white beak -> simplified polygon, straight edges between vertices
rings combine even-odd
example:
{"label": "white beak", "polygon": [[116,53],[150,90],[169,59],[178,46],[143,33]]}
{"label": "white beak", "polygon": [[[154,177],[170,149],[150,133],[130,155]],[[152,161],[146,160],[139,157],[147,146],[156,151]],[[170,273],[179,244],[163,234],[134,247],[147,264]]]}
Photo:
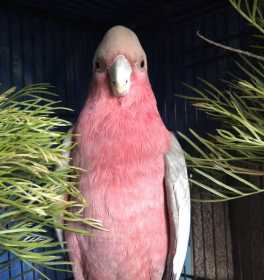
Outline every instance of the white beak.
{"label": "white beak", "polygon": [[113,93],[117,96],[124,96],[129,92],[130,86],[130,79],[132,71],[132,69],[129,62],[124,55],[118,55],[115,59],[109,70],[109,75],[111,86],[113,90]]}

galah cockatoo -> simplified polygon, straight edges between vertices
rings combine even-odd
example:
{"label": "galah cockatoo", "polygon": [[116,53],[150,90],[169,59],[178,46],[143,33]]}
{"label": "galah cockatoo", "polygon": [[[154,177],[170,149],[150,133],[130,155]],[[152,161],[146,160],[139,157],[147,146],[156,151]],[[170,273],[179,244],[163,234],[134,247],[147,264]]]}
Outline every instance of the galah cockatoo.
{"label": "galah cockatoo", "polygon": [[72,140],[77,144],[71,155],[73,164],[83,170],[79,177],[78,188],[90,204],[84,212],[85,217],[92,217],[103,221],[103,225],[108,231],[94,231],[92,236],[84,236],[69,232],[65,234],[73,269],[75,280],[146,280],[179,279],[187,250],[190,226],[190,197],[186,166],[182,149],[174,136],[166,128],[157,109],[156,102],[148,76],[146,55],[136,35],[130,29],[116,25],[105,34],[95,53],[93,63],[93,73],[88,98],[73,130],[74,136]]}

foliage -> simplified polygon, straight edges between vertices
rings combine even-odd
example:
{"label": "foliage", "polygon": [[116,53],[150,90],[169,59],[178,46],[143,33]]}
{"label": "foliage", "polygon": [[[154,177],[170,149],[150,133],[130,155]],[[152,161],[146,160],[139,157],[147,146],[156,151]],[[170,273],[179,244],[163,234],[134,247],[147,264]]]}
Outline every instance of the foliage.
{"label": "foliage", "polygon": [[[200,89],[189,87],[198,95],[190,98],[194,106],[206,112],[208,115],[221,121],[223,125],[213,133],[205,137],[190,129],[191,137],[178,133],[188,144],[193,149],[191,153],[186,153],[187,161],[191,170],[192,176],[190,180],[193,186],[197,186],[206,191],[207,194],[203,201],[225,201],[263,192],[264,188],[261,184],[261,178],[264,174],[262,167],[264,155],[264,71],[263,56],[256,55],[251,53],[226,47],[224,48],[244,55],[242,63],[237,63],[241,71],[241,77],[236,77],[232,82],[226,82],[226,90],[219,89],[207,81],[203,81],[204,88]],[[262,34],[259,37],[263,39],[264,31],[264,20],[262,11],[263,5],[257,0],[251,1],[251,7],[247,0],[228,0],[231,4],[254,28]],[[222,47],[217,43],[213,43],[214,45]],[[211,39],[206,41],[211,43]],[[251,58],[250,61],[246,56]]]}
{"label": "foliage", "polygon": [[[54,113],[65,108],[59,108],[57,102],[50,100],[52,94],[49,87],[44,84],[36,84],[17,91],[14,87],[0,95],[0,257],[8,251],[25,262],[58,269],[57,265],[62,265],[66,263],[61,259],[61,254],[65,252],[48,234],[48,228],[53,227],[85,234],[90,234],[87,230],[67,225],[67,222],[78,222],[78,225],[87,225],[92,227],[101,228],[100,222],[92,219],[82,219],[82,211],[86,206],[86,202],[74,185],[74,180],[77,174],[72,166],[63,164],[69,160],[62,155],[71,147],[66,148],[62,141],[70,135],[60,131],[71,124],[57,117]],[[3,260],[0,264],[0,274],[9,264]],[[65,224],[60,220],[63,215]],[[66,201],[66,196],[70,198]]]}

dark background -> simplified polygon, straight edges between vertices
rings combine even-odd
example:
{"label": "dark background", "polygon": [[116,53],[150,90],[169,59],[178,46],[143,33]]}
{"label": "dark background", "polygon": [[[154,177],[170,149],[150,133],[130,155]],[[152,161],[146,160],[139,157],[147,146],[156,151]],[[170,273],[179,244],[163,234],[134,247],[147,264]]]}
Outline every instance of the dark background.
{"label": "dark background", "polygon": [[[50,1],[31,0],[27,1],[17,0],[0,3],[0,79],[2,90],[14,85],[19,88],[27,84],[43,82],[55,85],[62,104],[73,109],[73,113],[62,113],[62,117],[74,121],[84,103],[87,93],[91,71],[92,57],[98,43],[107,29],[116,24],[122,24],[133,29],[137,34],[148,56],[150,78],[158,103],[159,110],[168,128],[176,132],[178,130],[186,132],[189,126],[203,132],[212,129],[213,125],[206,116],[197,111],[185,100],[174,94],[189,95],[194,94],[183,85],[183,81],[193,86],[201,86],[196,77],[204,78],[217,85],[221,84],[220,80],[226,78],[229,71],[237,71],[234,65],[234,56],[207,44],[195,36],[198,30],[209,38],[234,47],[248,48],[250,40],[249,28],[230,6],[227,0],[211,1],[202,0],[146,1],[112,0],[114,1],[96,0],[88,1],[84,0]],[[230,204],[206,205],[194,204],[193,209],[193,275],[207,279],[223,280],[227,279],[250,280],[263,279],[262,273],[264,264],[263,251],[263,197],[259,197],[241,200]],[[67,275],[50,272],[52,279],[64,279]],[[0,278],[1,280],[11,279],[12,269]],[[32,274],[27,275],[14,279],[32,279]]]}

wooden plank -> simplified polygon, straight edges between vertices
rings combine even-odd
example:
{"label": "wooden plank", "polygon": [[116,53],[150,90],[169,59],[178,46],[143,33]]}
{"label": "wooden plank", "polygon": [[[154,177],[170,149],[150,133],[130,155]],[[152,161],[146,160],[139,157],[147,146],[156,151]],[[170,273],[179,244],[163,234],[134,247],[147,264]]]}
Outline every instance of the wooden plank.
{"label": "wooden plank", "polygon": [[231,213],[230,211],[232,233],[232,237],[234,260],[234,269],[235,274],[234,278],[238,280],[246,280],[251,279],[252,272],[251,269],[252,265],[252,261],[250,257],[251,251],[251,245],[250,247],[251,239],[250,234],[248,230],[251,218],[250,213],[250,209],[248,203],[248,199],[243,199],[239,201],[234,201],[230,203],[230,207]]}
{"label": "wooden plank", "polygon": [[192,233],[193,255],[193,274],[198,277],[205,277],[205,259],[204,244],[203,233],[203,229],[202,222],[203,224],[202,215],[202,208],[201,203],[192,203],[192,216],[191,221],[192,229]]}
{"label": "wooden plank", "polygon": [[193,203],[192,208],[192,230],[193,252],[193,272],[196,277],[203,277],[208,279],[221,280],[233,279],[232,245],[230,235],[230,228],[228,218],[228,209],[226,205],[222,204],[207,204]]}
{"label": "wooden plank", "polygon": [[251,228],[250,226],[251,240],[250,244],[251,246],[251,256],[249,256],[252,260],[252,279],[257,280],[262,280],[263,278],[264,256],[264,247],[263,230],[264,222],[263,224],[264,219],[263,210],[264,210],[263,203],[264,200],[262,195],[257,195],[259,196],[253,197],[251,198],[249,202],[250,209],[251,215]]}
{"label": "wooden plank", "polygon": [[211,279],[215,279],[216,273],[215,251],[214,233],[213,222],[213,210],[212,205],[208,203],[202,205],[203,225],[204,244],[205,252],[205,277]]}
{"label": "wooden plank", "polygon": [[233,248],[231,236],[230,224],[229,213],[229,209],[228,204],[224,204],[224,212],[225,222],[224,220],[225,225],[226,243],[226,247],[227,265],[227,274],[226,279],[228,280],[232,280],[234,277],[233,257],[232,252],[233,252]]}
{"label": "wooden plank", "polygon": [[214,227],[215,243],[215,247],[216,269],[216,280],[221,279],[226,279],[227,277],[227,242],[226,237],[225,216],[225,212],[224,214],[225,209],[223,204],[214,204],[213,206],[214,212],[213,210],[214,220]]}

